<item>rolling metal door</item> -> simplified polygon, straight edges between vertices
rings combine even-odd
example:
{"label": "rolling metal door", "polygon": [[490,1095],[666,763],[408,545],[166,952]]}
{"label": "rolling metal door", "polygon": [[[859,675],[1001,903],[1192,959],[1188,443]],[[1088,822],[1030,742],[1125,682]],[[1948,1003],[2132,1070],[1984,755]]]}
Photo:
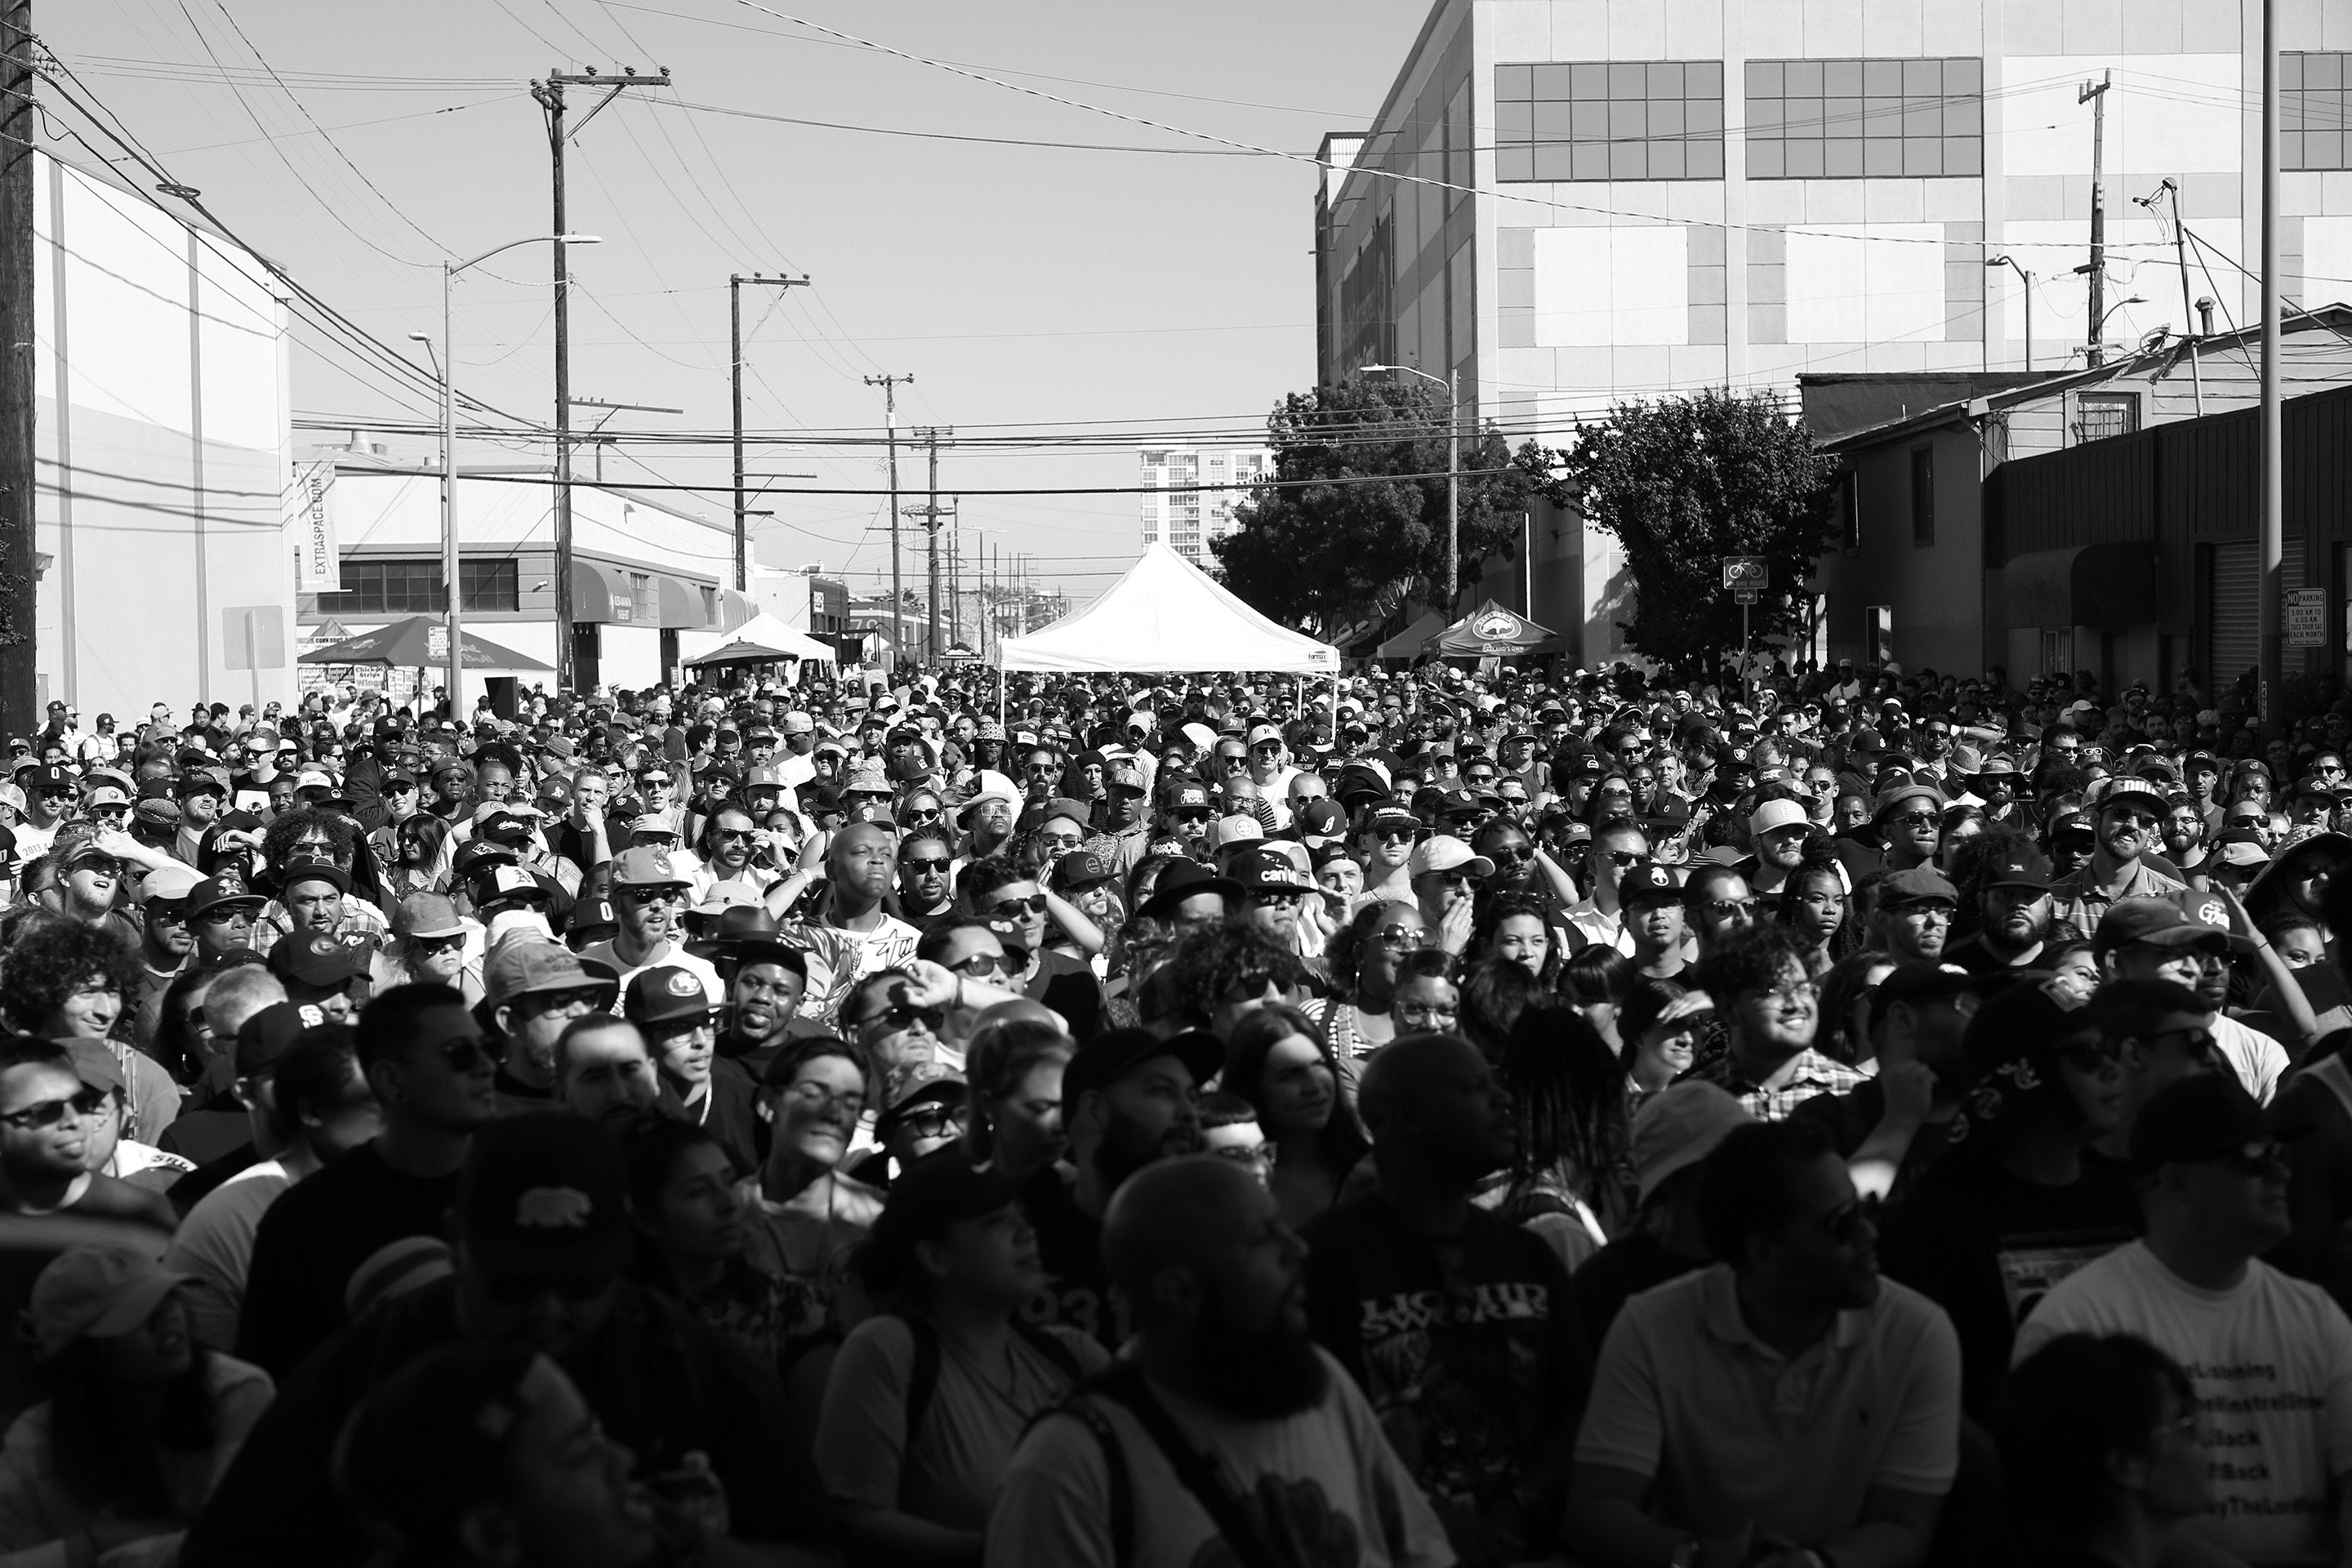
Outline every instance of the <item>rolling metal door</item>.
{"label": "rolling metal door", "polygon": [[[2205,546],[2203,617],[2207,641],[2206,689],[2217,699],[2258,665],[2260,653],[2255,542],[2252,540]],[[2303,584],[2302,539],[2292,535],[2284,541],[2280,578],[2282,595]]]}

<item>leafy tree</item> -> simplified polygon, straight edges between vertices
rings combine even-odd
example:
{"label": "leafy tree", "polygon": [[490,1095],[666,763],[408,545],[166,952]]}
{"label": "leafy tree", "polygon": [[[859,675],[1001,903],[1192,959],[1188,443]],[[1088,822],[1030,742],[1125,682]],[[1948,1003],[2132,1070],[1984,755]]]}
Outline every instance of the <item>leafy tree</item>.
{"label": "leafy tree", "polygon": [[1768,563],[1770,586],[1748,613],[1757,639],[1801,631],[1804,616],[1802,590],[1835,527],[1829,485],[1836,462],[1816,452],[1801,422],[1781,413],[1771,396],[1711,389],[1694,395],[1614,405],[1604,421],[1579,425],[1574,447],[1551,455],[1554,501],[1580,509],[1588,523],[1616,536],[1625,552],[1637,593],[1634,619],[1624,626],[1631,647],[1685,676],[1713,669],[1740,645],[1741,610],[1721,581],[1723,556],[1757,555]]}
{"label": "leafy tree", "polygon": [[[1226,586],[1269,616],[1328,634],[1370,615],[1381,590],[1420,579],[1441,584],[1444,574],[1448,408],[1445,390],[1414,378],[1375,376],[1286,395],[1267,421],[1275,479],[1285,486],[1262,489],[1235,510],[1235,531],[1211,545]],[[1492,428],[1464,431],[1459,456],[1458,540],[1461,578],[1471,580],[1485,556],[1517,537],[1520,518],[1542,485],[1541,453],[1530,443],[1516,455]]]}

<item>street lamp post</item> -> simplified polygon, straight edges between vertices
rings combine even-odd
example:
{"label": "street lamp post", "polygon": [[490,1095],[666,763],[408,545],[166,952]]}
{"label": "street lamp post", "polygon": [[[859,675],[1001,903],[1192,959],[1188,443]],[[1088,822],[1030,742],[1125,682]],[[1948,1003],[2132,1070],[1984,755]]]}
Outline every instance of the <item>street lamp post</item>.
{"label": "street lamp post", "polygon": [[1986,268],[1992,268],[2006,265],[2017,273],[2021,280],[2024,309],[2024,369],[2030,373],[2032,369],[2032,274],[2009,256],[2003,255],[1990,258],[1984,264]]}
{"label": "street lamp post", "polygon": [[1446,387],[1448,394],[1447,542],[1445,569],[1446,616],[1451,619],[1458,595],[1458,437],[1459,432],[1458,371],[1450,371],[1445,378],[1409,366],[1373,363],[1360,366],[1360,373],[1396,373],[1412,375]]}
{"label": "street lamp post", "polygon": [[[509,249],[534,243],[599,244],[599,236],[562,235],[516,239],[459,263],[444,262],[444,319],[441,346],[443,508],[442,546],[446,599],[445,626],[447,643],[445,682],[451,722],[463,724],[460,564],[456,501],[454,356],[452,343],[452,286],[456,276]],[[558,625],[558,640],[568,635],[568,628]],[[424,342],[422,334],[412,333],[410,338]]]}

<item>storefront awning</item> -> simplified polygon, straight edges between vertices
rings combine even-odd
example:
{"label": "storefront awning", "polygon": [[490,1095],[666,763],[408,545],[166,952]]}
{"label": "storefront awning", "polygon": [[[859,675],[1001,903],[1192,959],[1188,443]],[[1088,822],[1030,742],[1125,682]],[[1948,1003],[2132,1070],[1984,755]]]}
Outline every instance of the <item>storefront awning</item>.
{"label": "storefront awning", "polygon": [[635,624],[635,599],[628,575],[616,568],[574,557],[573,613],[576,623],[615,624]]}
{"label": "storefront awning", "polygon": [[2157,552],[2153,541],[2129,541],[2029,552],[2011,558],[2004,571],[2001,588],[2009,603],[2009,624],[2021,627],[2117,627],[2155,623],[2160,618],[2158,591]]}
{"label": "storefront awning", "polygon": [[656,577],[657,592],[657,625],[664,629],[707,629],[709,624],[700,589],[696,585],[667,574]]}

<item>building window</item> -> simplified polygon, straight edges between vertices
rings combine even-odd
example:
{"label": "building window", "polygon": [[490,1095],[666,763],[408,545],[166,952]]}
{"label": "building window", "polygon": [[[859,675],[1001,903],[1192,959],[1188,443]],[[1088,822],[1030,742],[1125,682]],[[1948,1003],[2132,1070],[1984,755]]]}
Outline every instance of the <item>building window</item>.
{"label": "building window", "polygon": [[1496,67],[1496,169],[1499,181],[1678,180],[1723,178],[1723,68],[1720,60],[1507,64]]}
{"label": "building window", "polygon": [[719,590],[714,585],[702,585],[699,589],[704,624],[708,626],[716,626],[719,622]]}
{"label": "building window", "polygon": [[2082,394],[2077,398],[2077,415],[2074,428],[2078,443],[2085,443],[2135,433],[2138,427],[2138,397],[2130,394]]}
{"label": "building window", "polygon": [[1837,499],[1843,552],[1850,556],[1859,554],[1862,548],[1862,531],[1859,499],[1859,474],[1850,469],[1842,478]]}
{"label": "building window", "polygon": [[2041,661],[2040,672],[2043,675],[2070,676],[2074,669],[2073,653],[2074,634],[2072,627],[2057,629],[2045,629],[2040,632]]}
{"label": "building window", "polygon": [[[443,614],[447,607],[439,559],[346,558],[341,565],[344,592],[318,595],[318,613],[352,616]],[[519,565],[513,559],[460,561],[462,612],[513,612],[519,609]]]}
{"label": "building window", "polygon": [[1873,668],[1894,660],[1892,606],[1880,605],[1865,606],[1866,628],[1866,663]]}
{"label": "building window", "polygon": [[1975,58],[1912,59],[1804,59],[1750,61],[1746,68],[1748,176],[1754,179],[1927,176],[1977,176],[1982,174],[1982,64]]}
{"label": "building window", "polygon": [[1935,496],[1932,447],[1919,447],[1910,452],[1910,490],[1913,541],[1916,547],[1932,546],[1935,542]]}
{"label": "building window", "polygon": [[2319,171],[2352,171],[2352,53],[2283,52],[2280,58],[2281,115],[2281,168],[2287,170]]}
{"label": "building window", "polygon": [[1163,451],[1154,451],[1147,450],[1141,453],[1142,465],[1148,468],[1156,468],[1165,465],[1168,455]]}

